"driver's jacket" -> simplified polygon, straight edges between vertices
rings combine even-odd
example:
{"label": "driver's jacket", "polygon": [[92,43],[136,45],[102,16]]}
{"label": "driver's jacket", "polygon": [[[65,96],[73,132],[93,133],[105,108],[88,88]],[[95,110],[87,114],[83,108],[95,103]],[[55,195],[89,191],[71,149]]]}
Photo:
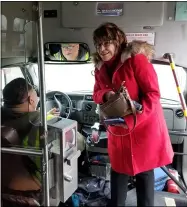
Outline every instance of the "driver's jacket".
{"label": "driver's jacket", "polygon": [[[40,119],[39,112],[38,115],[37,119],[35,119],[33,123],[30,124],[34,124],[33,125],[28,135],[23,139],[22,146],[25,148],[32,147],[37,150],[41,148],[40,143],[40,133],[39,129],[40,123],[39,124]],[[41,181],[41,171],[42,161],[41,157],[37,156],[29,156],[35,164],[37,168],[35,172],[35,174],[40,181]],[[50,114],[47,114],[47,121],[53,118],[54,116]],[[31,119],[30,122],[32,122]]]}
{"label": "driver's jacket", "polygon": [[[9,126],[15,129],[18,133],[21,141],[21,145],[25,148],[31,147],[35,149],[40,149],[40,133],[39,129],[40,123],[40,112],[38,111],[22,113],[16,113],[14,112],[10,109],[3,109],[2,107],[2,125]],[[35,167],[31,170],[34,171],[34,175],[41,181],[41,174],[40,170],[42,165],[41,160],[42,162],[41,157],[37,156],[28,156],[30,157],[32,162],[33,162],[33,167]],[[78,131],[77,133],[77,141],[78,149],[82,151],[84,150],[85,144],[85,139]],[[53,118],[54,116],[50,114],[47,114],[47,121]]]}
{"label": "driver's jacket", "polygon": [[[21,141],[21,145],[25,148],[31,147],[35,149],[40,149],[40,134],[39,130],[40,118],[40,112],[38,111],[23,113],[16,113],[12,111],[9,109],[4,109],[2,114],[2,121],[4,125],[9,126],[15,129],[18,133]],[[35,168],[34,172],[38,179],[41,181],[41,175],[40,171],[41,167],[41,157],[35,156],[29,156],[33,162],[34,166],[35,164],[34,170]],[[54,117],[53,115],[49,114],[47,116],[47,120],[49,120]]]}

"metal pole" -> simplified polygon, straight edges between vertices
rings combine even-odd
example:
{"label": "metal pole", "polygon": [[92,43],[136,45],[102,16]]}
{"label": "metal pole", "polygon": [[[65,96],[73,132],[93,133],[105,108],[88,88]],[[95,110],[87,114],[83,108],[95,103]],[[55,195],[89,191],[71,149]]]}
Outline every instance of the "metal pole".
{"label": "metal pole", "polygon": [[37,156],[41,156],[43,155],[42,150],[33,150],[20,148],[10,147],[6,148],[8,147],[2,147],[1,150],[2,153],[15,154],[20,155],[24,155]]}
{"label": "metal pole", "polygon": [[165,55],[164,53],[164,58],[167,58],[169,60],[170,66],[172,70],[173,75],[177,89],[179,96],[180,101],[183,109],[185,119],[187,120],[187,107],[185,102],[184,97],[181,90],[177,77],[175,70],[175,65],[174,60],[172,54],[168,53],[166,53]]}
{"label": "metal pole", "polygon": [[40,105],[41,125],[41,130],[42,128],[41,139],[45,140],[43,141],[44,144],[43,149],[44,147],[43,166],[43,196],[44,196],[43,200],[44,206],[50,206],[49,187],[49,173],[48,152],[47,133],[47,122],[46,103],[46,98],[45,93],[46,95],[45,83],[45,79],[44,60],[44,56],[43,45],[44,47],[43,40],[43,35],[42,16],[42,2],[37,2],[38,12],[38,19],[36,29],[37,27],[37,31],[38,51],[38,65],[39,73],[40,93]]}
{"label": "metal pole", "polygon": [[187,131],[169,131],[170,136],[171,135],[182,136],[186,136],[187,138]]}
{"label": "metal pole", "polygon": [[187,154],[187,153],[184,153],[174,152],[175,156],[176,155],[186,156]]}
{"label": "metal pole", "polygon": [[186,196],[187,194],[187,190],[174,176],[170,173],[166,167],[166,166],[161,167],[161,169],[176,183],[185,194]]}

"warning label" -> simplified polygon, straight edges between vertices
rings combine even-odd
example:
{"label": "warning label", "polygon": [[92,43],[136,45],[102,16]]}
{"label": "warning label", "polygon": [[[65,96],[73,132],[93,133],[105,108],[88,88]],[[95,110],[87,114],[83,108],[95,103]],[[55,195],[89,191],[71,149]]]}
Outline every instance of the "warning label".
{"label": "warning label", "polygon": [[150,44],[155,45],[155,33],[125,33],[127,38],[127,41],[130,42],[134,40],[139,40],[148,42]]}

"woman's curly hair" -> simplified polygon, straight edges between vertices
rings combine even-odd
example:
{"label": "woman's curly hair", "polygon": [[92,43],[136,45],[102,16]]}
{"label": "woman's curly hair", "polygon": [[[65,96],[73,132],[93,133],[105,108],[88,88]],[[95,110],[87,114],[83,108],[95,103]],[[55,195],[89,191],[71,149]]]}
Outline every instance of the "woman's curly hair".
{"label": "woman's curly hair", "polygon": [[[93,37],[94,45],[96,46],[101,44],[106,41],[113,41],[113,42],[116,46],[118,49],[118,51],[123,51],[127,46],[127,39],[125,34],[118,26],[113,23],[108,22],[99,26],[93,33]],[[93,61],[95,62],[99,62],[101,59],[98,53],[99,52],[97,52],[93,54]]]}

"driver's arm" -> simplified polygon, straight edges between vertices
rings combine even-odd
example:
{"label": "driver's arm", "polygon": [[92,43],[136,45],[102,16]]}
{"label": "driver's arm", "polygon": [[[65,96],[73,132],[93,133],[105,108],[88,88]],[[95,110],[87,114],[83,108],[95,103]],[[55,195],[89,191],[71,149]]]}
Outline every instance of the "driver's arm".
{"label": "driver's arm", "polygon": [[47,121],[48,121],[55,117],[55,115],[50,112],[53,110],[51,110],[47,112],[47,118],[46,116]]}
{"label": "driver's arm", "polygon": [[47,121],[48,121],[57,116],[60,116],[60,112],[55,108],[51,109],[51,110],[47,112]]}
{"label": "driver's arm", "polygon": [[51,114],[47,114],[47,121],[48,121],[55,117],[55,116]]}

